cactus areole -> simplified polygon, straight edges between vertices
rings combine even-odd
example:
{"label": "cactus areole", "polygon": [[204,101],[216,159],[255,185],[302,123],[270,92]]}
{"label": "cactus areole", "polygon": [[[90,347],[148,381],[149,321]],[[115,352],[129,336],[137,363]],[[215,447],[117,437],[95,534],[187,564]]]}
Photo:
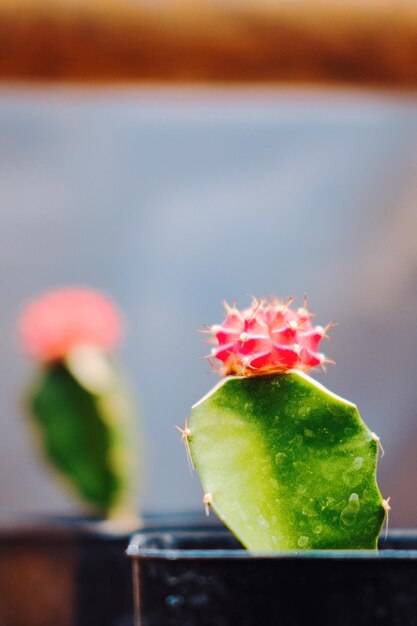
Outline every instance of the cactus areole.
{"label": "cactus areole", "polygon": [[285,303],[270,300],[253,302],[251,307],[242,311],[226,305],[227,316],[223,323],[206,329],[214,346],[209,359],[221,361],[219,370],[225,377],[209,393],[193,406],[189,423],[182,432],[193,463],[201,479],[206,507],[212,509],[250,551],[254,552],[317,549],[374,549],[389,505],[382,498],[375,481],[379,439],[365,425],[355,405],[335,395],[305,373],[309,369],[330,361],[319,351],[319,344],[330,327],[315,326],[305,304],[296,311],[291,308],[292,300]]}

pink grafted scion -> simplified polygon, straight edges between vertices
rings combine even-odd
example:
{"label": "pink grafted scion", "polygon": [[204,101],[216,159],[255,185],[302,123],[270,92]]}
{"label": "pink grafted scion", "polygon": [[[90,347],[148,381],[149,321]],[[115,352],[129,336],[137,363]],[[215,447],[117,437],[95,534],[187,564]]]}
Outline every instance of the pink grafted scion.
{"label": "pink grafted scion", "polygon": [[305,301],[303,307],[293,310],[291,306],[293,298],[283,302],[274,298],[267,300],[253,300],[250,307],[240,311],[235,305],[231,307],[225,302],[226,318],[222,324],[210,327],[208,331],[211,335],[210,341],[217,344],[212,350],[209,359],[214,358],[222,362],[221,374],[228,375],[253,376],[284,372],[293,369],[308,370],[319,365],[323,367],[327,363],[333,363],[319,352],[319,345],[332,325],[328,325],[324,328],[313,324],[311,320],[313,314],[308,311]]}
{"label": "pink grafted scion", "polygon": [[27,352],[36,359],[45,362],[50,362],[65,359],[73,349],[86,346],[93,346],[107,351],[113,349],[119,342],[122,330],[122,324],[119,312],[108,297],[94,290],[82,287],[67,287],[46,293],[28,304],[23,311],[20,321],[20,332],[22,343]]}

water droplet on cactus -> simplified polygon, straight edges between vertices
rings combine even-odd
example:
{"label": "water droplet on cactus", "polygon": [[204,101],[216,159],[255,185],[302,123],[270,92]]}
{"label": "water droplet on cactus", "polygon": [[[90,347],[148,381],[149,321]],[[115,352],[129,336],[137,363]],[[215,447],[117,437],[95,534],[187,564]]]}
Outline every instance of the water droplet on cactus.
{"label": "water droplet on cactus", "polygon": [[355,521],[357,517],[360,507],[359,497],[356,493],[352,493],[346,506],[342,511],[340,515],[340,519],[344,525],[348,526],[352,525]]}
{"label": "water droplet on cactus", "polygon": [[364,460],[362,457],[356,457],[353,462],[353,467],[355,470],[359,470],[362,467]]}
{"label": "water droplet on cactus", "polygon": [[301,434],[295,436],[293,442],[293,446],[299,447],[303,445],[303,438]]}
{"label": "water droplet on cactus", "polygon": [[265,518],[264,516],[260,515],[258,516],[258,520],[259,526],[261,526],[263,528],[267,528],[269,527],[269,523],[268,522]]}
{"label": "water droplet on cactus", "polygon": [[303,508],[302,510],[302,514],[307,516],[310,517],[316,516],[318,511],[317,510],[317,506],[316,502],[312,499],[311,498]]}
{"label": "water droplet on cactus", "polygon": [[294,461],[293,463],[293,467],[298,471],[301,473],[305,474],[309,473],[308,470],[308,465],[302,461]]}
{"label": "water droplet on cactus", "polygon": [[358,468],[354,466],[352,469],[348,469],[343,473],[342,478],[343,482],[348,486],[352,487],[356,487],[358,485],[362,482],[362,477],[358,470],[360,467]]}
{"label": "water droplet on cactus", "polygon": [[269,481],[269,483],[273,489],[278,489],[279,487],[278,481],[274,478],[270,478]]}
{"label": "water droplet on cactus", "polygon": [[315,526],[313,530],[314,533],[316,534],[320,534],[322,531],[322,527],[319,523],[319,525]]}
{"label": "water droplet on cactus", "polygon": [[326,509],[330,509],[330,510],[334,508],[334,502],[335,502],[334,498],[328,496],[324,504],[321,508],[322,511]]}
{"label": "water droplet on cactus", "polygon": [[280,452],[275,455],[275,463],[279,466],[280,466],[285,462],[287,455],[284,453]]}
{"label": "water droplet on cactus", "polygon": [[309,542],[309,537],[307,536],[300,536],[297,542],[299,547],[303,548],[307,546]]}
{"label": "water droplet on cactus", "polygon": [[301,405],[298,409],[297,414],[301,419],[306,419],[308,416],[310,412],[309,407],[305,405]]}
{"label": "water droplet on cactus", "polygon": [[353,428],[349,427],[346,427],[343,432],[346,438],[350,438],[350,437],[354,436],[355,432]]}

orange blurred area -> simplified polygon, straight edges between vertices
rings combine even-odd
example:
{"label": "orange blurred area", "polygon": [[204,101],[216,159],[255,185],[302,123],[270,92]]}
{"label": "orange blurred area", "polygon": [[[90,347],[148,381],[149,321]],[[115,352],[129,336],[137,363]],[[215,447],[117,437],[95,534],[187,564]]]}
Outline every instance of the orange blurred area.
{"label": "orange blurred area", "polygon": [[191,0],[179,2],[170,1],[96,0],[54,0],[39,2],[32,0],[3,0],[0,4],[0,80],[77,81],[278,82],[305,82],[388,86],[407,89],[417,86],[417,5],[413,1],[394,2],[375,0],[371,2],[288,1],[248,0],[225,2]]}

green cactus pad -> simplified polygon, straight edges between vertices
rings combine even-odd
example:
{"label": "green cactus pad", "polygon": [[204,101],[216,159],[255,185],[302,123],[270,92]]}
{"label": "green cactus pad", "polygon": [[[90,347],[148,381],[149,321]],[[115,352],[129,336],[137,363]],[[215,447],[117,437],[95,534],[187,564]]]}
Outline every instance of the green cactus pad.
{"label": "green cactus pad", "polygon": [[102,516],[111,516],[113,511],[126,509],[132,470],[130,466],[128,436],[126,432],[126,421],[127,413],[123,397],[119,392],[117,376],[113,374],[108,378],[104,389],[94,392],[71,369],[69,365],[62,362],[43,368],[29,399],[31,414],[40,431],[41,445],[50,461],[94,512]]}
{"label": "green cactus pad", "polygon": [[247,378],[227,377],[193,407],[189,425],[189,443],[192,459],[214,511],[250,551],[267,551],[317,549],[375,549],[385,514],[382,498],[376,483],[377,444],[373,435],[363,422],[355,405],[335,395],[301,372],[291,371],[284,374]]}

